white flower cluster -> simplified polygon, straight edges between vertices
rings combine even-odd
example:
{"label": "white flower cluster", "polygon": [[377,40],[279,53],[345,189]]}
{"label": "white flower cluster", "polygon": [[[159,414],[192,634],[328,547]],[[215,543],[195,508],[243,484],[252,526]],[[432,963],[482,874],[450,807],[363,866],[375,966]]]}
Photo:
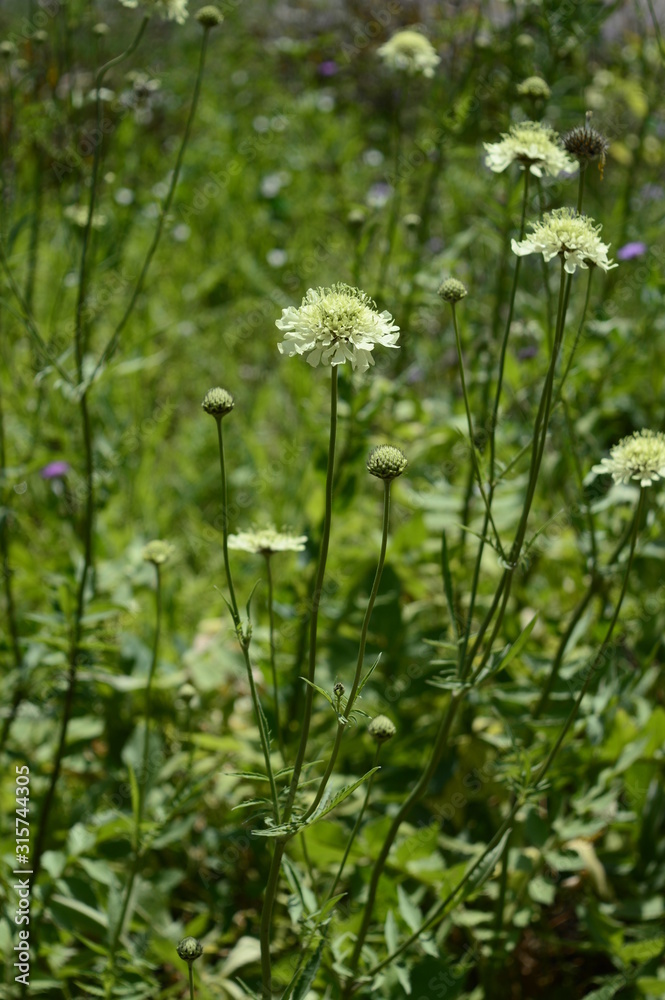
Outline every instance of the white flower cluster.
{"label": "white flower cluster", "polygon": [[562,147],[559,136],[555,131],[539,122],[526,121],[512,126],[507,134],[503,134],[500,143],[483,143],[487,154],[485,162],[490,169],[496,172],[502,172],[513,162],[519,163],[522,169],[528,168],[530,173],[538,177],[545,175],[556,176],[563,171],[574,172],[577,168],[577,164]]}
{"label": "white flower cluster", "polygon": [[415,30],[408,29],[396,33],[383,45],[377,50],[379,55],[390,69],[405,72],[410,76],[421,75],[429,78],[433,77],[435,68],[440,63],[440,58],[427,38]]}
{"label": "white flower cluster", "polygon": [[610,457],[602,459],[600,464],[594,466],[592,471],[598,474],[611,474],[615,483],[627,484],[632,480],[639,481],[640,486],[645,487],[665,477],[665,434],[647,429],[642,430],[624,438],[610,450]]}
{"label": "white flower cluster", "polygon": [[188,16],[188,0],[119,0],[125,7],[132,8],[142,7],[147,15],[155,12],[160,14],[163,19],[173,20],[180,24],[184,23]]}
{"label": "white flower cluster", "polygon": [[513,239],[511,244],[513,252],[519,256],[541,252],[546,262],[557,256],[562,256],[564,260],[564,269],[569,273],[574,273],[577,267],[587,269],[589,265],[601,267],[605,272],[619,265],[608,259],[609,244],[603,244],[598,235],[603,227],[594,225],[593,220],[583,215],[578,215],[573,208],[560,208],[544,214],[542,221],[531,224],[533,232],[520,242]]}
{"label": "white flower cluster", "polygon": [[388,312],[378,313],[375,302],[365,293],[340,282],[329,288],[308,289],[300,307],[286,307],[276,325],[284,334],[284,340],[277,345],[280,352],[289,356],[304,355],[310,365],[338,365],[350,360],[353,370],[365,372],[374,362],[371,352],[377,344],[396,349],[400,330]]}
{"label": "white flower cluster", "polygon": [[255,554],[262,554],[266,555],[277,552],[290,551],[298,552],[304,550],[307,540],[307,536],[297,536],[287,531],[277,531],[273,525],[269,525],[264,528],[245,532],[239,532],[229,536],[228,544],[231,549],[243,551]]}

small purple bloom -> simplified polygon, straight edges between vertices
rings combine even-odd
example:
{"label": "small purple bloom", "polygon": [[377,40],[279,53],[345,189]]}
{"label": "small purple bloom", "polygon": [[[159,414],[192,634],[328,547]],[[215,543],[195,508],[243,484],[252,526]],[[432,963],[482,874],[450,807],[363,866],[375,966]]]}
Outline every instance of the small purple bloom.
{"label": "small purple bloom", "polygon": [[63,460],[57,460],[49,463],[40,470],[41,477],[46,480],[57,479],[65,477],[70,470],[70,466],[69,463]]}
{"label": "small purple bloom", "polygon": [[647,246],[645,243],[638,241],[627,243],[617,251],[617,258],[623,261],[632,259],[643,255],[647,250]]}
{"label": "small purple bloom", "polygon": [[337,63],[333,60],[326,60],[319,64],[318,69],[319,74],[324,77],[330,77],[336,75],[338,71]]}
{"label": "small purple bloom", "polygon": [[529,345],[517,351],[517,357],[519,361],[531,359],[536,356],[538,352],[538,349],[536,345]]}

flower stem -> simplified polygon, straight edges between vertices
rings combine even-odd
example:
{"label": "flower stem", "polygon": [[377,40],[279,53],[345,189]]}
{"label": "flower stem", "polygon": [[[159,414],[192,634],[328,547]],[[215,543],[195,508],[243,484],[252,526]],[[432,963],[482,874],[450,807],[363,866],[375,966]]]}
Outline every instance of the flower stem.
{"label": "flower stem", "polygon": [[[83,242],[79,270],[78,291],[75,318],[75,352],[77,372],[79,383],[83,381],[83,361],[84,349],[83,312],[87,287],[87,261],[96,199],[99,170],[102,148],[102,142],[95,142],[89,202],[86,223],[83,234]],[[147,16],[142,20],[135,38],[126,50],[103,65],[98,72],[95,79],[96,97],[96,134],[102,136],[101,121],[101,91],[104,78],[109,70],[122,62],[136,50],[151,19]]]}
{"label": "flower stem", "polygon": [[301,736],[284,813],[284,822],[288,822],[292,812],[306,751],[312,712],[314,690],[311,685],[314,681],[316,663],[318,618],[330,538],[332,515],[332,488],[334,472],[334,462],[337,427],[338,367],[333,365],[331,372],[330,424],[325,498],[325,511],[318,566],[311,602],[311,609],[307,679],[311,682],[306,685],[305,704]]}
{"label": "flower stem", "polygon": [[284,742],[280,719],[279,705],[278,682],[276,664],[276,654],[274,636],[274,616],[273,583],[271,564],[271,553],[266,551],[265,556],[268,590],[269,639],[270,649],[270,661],[273,685],[273,696],[275,721],[278,743],[283,762],[286,763]]}
{"label": "flower stem", "polygon": [[630,538],[630,549],[620,594],[605,637],[591,665],[587,670],[585,681],[557,739],[546,758],[527,787],[517,798],[500,827],[481,854],[467,870],[461,880],[428,916],[421,926],[414,932],[393,952],[369,970],[367,974],[370,978],[386,967],[413,944],[423,933],[431,928],[445,916],[449,905],[459,893],[482,862],[498,843],[527,799],[529,792],[541,783],[559,751],[568,732],[576,717],[582,701],[588,690],[592,680],[605,655],[618,619],[627,588],[644,504],[645,489],[641,488],[639,501],[634,516]]}
{"label": "flower stem", "polygon": [[190,1000],[194,1000],[194,994],[193,971],[193,963],[189,961],[188,966],[189,990],[190,996]]}
{"label": "flower stem", "polygon": [[[338,367],[332,365],[331,374],[330,422],[325,498],[325,510],[318,565],[311,602],[311,608],[308,661],[308,678],[313,684],[315,673],[318,617],[329,545],[332,517],[332,494],[336,437],[337,433]],[[263,997],[267,1000],[272,996],[272,979],[270,947],[272,916],[279,879],[281,862],[286,846],[286,838],[276,840],[263,903],[260,930],[262,981]],[[306,687],[302,730],[291,782],[283,814],[283,823],[289,822],[292,813],[307,746],[313,703],[313,689],[310,683]]]}
{"label": "flower stem", "polygon": [[160,240],[164,224],[168,215],[177,185],[197,106],[201,88],[208,41],[209,29],[204,29],[200,52],[198,70],[191,104],[182,140],[166,197],[161,209],[154,235],[143,264],[132,295],[123,315],[109,340],[105,346],[95,367],[92,379],[111,357],[116,349],[121,334],[130,318],[143,287],[150,266]]}
{"label": "flower stem", "polygon": [[106,981],[106,997],[111,999],[116,977],[116,956],[118,943],[123,929],[137,873],[140,865],[142,848],[141,837],[141,829],[144,813],[149,774],[149,748],[152,686],[157,664],[161,630],[162,604],[161,572],[159,564],[155,563],[156,584],[155,593],[155,625],[152,654],[146,687],[144,717],[144,731],[140,773],[137,775],[138,795],[134,826],[134,856],[123,898],[120,914],[114,928],[109,947],[108,966],[108,975]]}
{"label": "flower stem", "polygon": [[222,492],[222,520],[223,554],[227,584],[230,597],[229,607],[237,639],[242,651],[251,697],[256,718],[268,778],[270,786],[275,823],[279,823],[279,808],[277,790],[270,755],[270,746],[266,721],[256,688],[251,660],[249,655],[250,635],[244,632],[238,608],[231,570],[228,548],[228,539],[229,527],[227,485],[222,424],[223,416],[216,416]]}
{"label": "flower stem", "polygon": [[[4,721],[0,738],[0,753],[3,750],[24,693],[23,660],[20,644],[12,579],[10,556],[10,539],[9,530],[10,516],[8,510],[0,522],[0,572],[2,573],[6,612],[13,662],[18,675],[17,685],[8,714]],[[1,390],[0,392],[0,470],[4,476],[6,469],[6,458],[4,424],[4,411]]]}
{"label": "flower stem", "polygon": [[378,592],[385,563],[390,517],[390,498],[391,480],[384,480],[384,493],[381,547],[376,572],[362,623],[358,654],[352,687],[347,700],[344,712],[344,719],[338,718],[338,722],[334,745],[325,771],[314,799],[303,819],[309,818],[315,811],[322,799],[329,780],[333,772],[344,733],[347,727],[361,681],[369,626]]}

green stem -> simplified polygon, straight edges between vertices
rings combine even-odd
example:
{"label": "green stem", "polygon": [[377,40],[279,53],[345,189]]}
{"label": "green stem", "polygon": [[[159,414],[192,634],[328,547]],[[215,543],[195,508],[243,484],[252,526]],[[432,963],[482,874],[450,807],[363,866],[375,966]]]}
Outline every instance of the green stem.
{"label": "green stem", "polygon": [[400,166],[400,160],[402,144],[401,109],[401,91],[393,96],[394,132],[394,188],[391,203],[391,209],[386,236],[386,246],[380,264],[377,285],[377,299],[382,299],[385,281],[393,247],[401,199]]}
{"label": "green stem", "polygon": [[186,124],[182,142],[180,146],[168,191],[160,213],[155,232],[131,297],[123,315],[102,352],[93,373],[93,379],[102,366],[110,359],[116,349],[121,334],[130,318],[143,287],[146,276],[159,243],[165,221],[169,212],[177,185],[199,98],[205,62],[208,41],[209,29],[204,28],[197,75],[190,109]]}
{"label": "green stem", "polygon": [[577,715],[581,703],[602,660],[609,645],[624,599],[632,566],[641,516],[644,504],[645,489],[641,488],[639,501],[634,517],[630,539],[630,549],[621,590],[613,615],[603,642],[587,672],[586,678],[557,740],[527,788],[519,795],[499,829],[476,860],[467,870],[464,876],[449,894],[437,905],[420,927],[393,952],[367,972],[367,977],[373,977],[405,951],[425,932],[441,920],[446,913],[447,908],[467,883],[474,872],[500,840],[527,799],[530,790],[538,786],[543,780],[561,747],[566,736]]}
{"label": "green stem", "polygon": [[[361,825],[365,813],[368,805],[374,777],[377,772],[373,772],[367,782],[366,792],[362,807],[359,813],[348,841],[336,875],[322,905],[325,905],[333,896],[341,878],[350,852]],[[372,767],[374,768],[378,766],[380,750],[380,744],[377,746]]]}
{"label": "green stem", "polygon": [[564,385],[568,376],[576,351],[584,329],[590,299],[591,285],[593,275],[595,268],[592,264],[588,270],[588,278],[584,304],[581,318],[572,347],[570,351],[558,386],[554,404],[555,407],[561,398]]}
{"label": "green stem", "polygon": [[451,306],[455,335],[459,369],[467,421],[473,468],[475,472],[479,488],[485,507],[486,515],[494,531],[497,547],[502,559],[505,561],[505,554],[502,547],[499,533],[494,521],[491,511],[491,507],[483,485],[481,471],[479,466],[475,444],[475,437],[466,381],[462,348],[455,305],[454,301]]}
{"label": "green stem", "polygon": [[188,966],[189,989],[190,995],[190,1000],[194,1000],[194,994],[193,971],[193,963],[189,961]]}
{"label": "green stem", "polygon": [[228,548],[229,523],[228,512],[227,480],[225,466],[223,434],[223,416],[218,414],[215,418],[217,424],[222,494],[222,520],[223,554],[227,584],[230,597],[229,607],[237,639],[242,651],[252,701],[255,714],[268,778],[270,786],[275,823],[279,823],[279,807],[277,790],[270,755],[270,748],[266,722],[255,685],[251,660],[249,655],[250,635],[244,632],[239,612],[231,570]]}
{"label": "green stem", "polygon": [[[83,381],[83,357],[85,349],[83,323],[83,311],[87,288],[87,263],[97,191],[99,168],[101,160],[102,142],[97,141],[94,150],[90,195],[87,218],[83,234],[83,241],[79,271],[78,292],[75,319],[75,350],[77,370],[79,382]],[[95,82],[96,94],[96,133],[98,137],[102,135],[101,124],[101,88],[107,72],[130,56],[138,47],[150,19],[147,15],[142,21],[134,40],[126,50],[106,63],[97,73]]]}
{"label": "green stem", "polygon": [[316,665],[318,618],[329,546],[332,517],[332,494],[335,448],[337,431],[338,367],[332,365],[331,378],[330,424],[325,497],[325,511],[318,565],[311,602],[311,607],[307,679],[311,682],[306,685],[305,704],[301,736],[284,813],[284,822],[288,822],[292,813],[306,751],[312,714],[314,689],[310,686],[314,683]]}
{"label": "green stem", "polygon": [[381,547],[376,572],[362,623],[358,654],[352,687],[348,697],[344,712],[345,719],[338,722],[335,740],[329,760],[314,800],[306,812],[304,819],[309,818],[315,811],[322,799],[329,780],[333,772],[342,741],[358,692],[361,681],[369,626],[378,592],[385,563],[390,517],[390,498],[391,480],[384,480],[384,494]]}
{"label": "green stem", "polygon": [[83,525],[84,547],[84,559],[78,589],[69,653],[68,679],[58,743],[50,781],[42,807],[33,857],[33,884],[36,884],[41,867],[41,862],[50,815],[60,774],[62,761],[66,747],[68,729],[73,709],[82,631],[82,621],[85,605],[86,587],[93,560],[93,520],[94,506],[92,437],[87,402],[87,393],[83,392],[79,401],[83,430],[83,437],[86,466],[86,482],[87,494]]}
{"label": "green stem", "polygon": [[120,914],[114,928],[109,947],[108,972],[106,983],[106,996],[108,1000],[112,997],[116,978],[116,957],[118,944],[124,925],[136,877],[140,866],[142,849],[141,828],[144,814],[149,772],[148,764],[152,693],[152,686],[157,664],[161,629],[162,603],[161,573],[159,564],[154,564],[156,577],[155,602],[155,626],[151,661],[146,688],[144,716],[144,733],[140,772],[137,776],[138,790],[138,801],[135,815],[134,830],[134,856],[123,898]]}
{"label": "green stem", "polygon": [[[8,627],[14,666],[18,674],[18,680],[9,714],[4,721],[0,741],[0,753],[4,748],[11,726],[15,718],[24,693],[22,672],[23,664],[12,582],[12,572],[10,558],[9,509],[6,505],[6,512],[0,523],[0,557]],[[4,410],[1,391],[0,393],[0,469],[4,477],[6,470],[6,457],[4,427]]]}
{"label": "green stem", "polygon": [[[332,494],[337,426],[338,366],[331,366],[330,424],[325,495],[325,510],[318,564],[311,601],[311,611],[309,635],[308,668],[307,676],[311,683],[306,685],[304,714],[300,740],[288,795],[283,814],[283,822],[287,823],[291,817],[307,747],[313,703],[313,689],[311,685],[314,681],[316,663],[318,618],[330,538],[332,518]],[[263,996],[268,1000],[272,995],[272,979],[270,947],[272,916],[279,879],[281,861],[286,847],[286,839],[276,841],[263,903],[260,932]]]}
{"label": "green stem", "polygon": [[270,662],[273,685],[273,697],[276,729],[278,742],[283,762],[286,763],[284,741],[280,721],[278,683],[276,664],[276,654],[274,636],[274,617],[273,584],[270,556],[271,552],[265,552],[265,556],[268,590],[269,639],[270,649]]}

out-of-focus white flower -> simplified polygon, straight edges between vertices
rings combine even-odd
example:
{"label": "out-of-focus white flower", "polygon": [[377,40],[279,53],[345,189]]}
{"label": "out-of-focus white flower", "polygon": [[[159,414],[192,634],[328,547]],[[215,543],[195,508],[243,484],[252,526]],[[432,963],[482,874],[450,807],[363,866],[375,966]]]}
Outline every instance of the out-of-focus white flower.
{"label": "out-of-focus white flower", "polygon": [[297,536],[287,531],[277,531],[273,524],[263,528],[245,532],[240,532],[230,535],[228,539],[228,544],[231,549],[245,551],[250,553],[268,555],[276,552],[289,551],[299,552],[304,550],[307,540],[307,536]]}
{"label": "out-of-focus white flower", "polygon": [[602,243],[599,236],[602,227],[583,215],[578,215],[573,208],[560,208],[544,214],[542,221],[531,223],[533,232],[520,242],[513,239],[511,244],[513,252],[519,256],[541,252],[546,262],[556,256],[561,256],[564,260],[564,269],[569,273],[574,273],[577,267],[587,269],[589,265],[601,267],[605,272],[619,265],[609,260],[608,253],[610,245]]}
{"label": "out-of-focus white flower", "polygon": [[132,8],[140,7],[148,14],[155,12],[159,13],[163,19],[173,20],[180,24],[184,23],[188,17],[187,0],[119,0],[125,7]]}
{"label": "out-of-focus white flower", "polygon": [[577,169],[577,164],[563,149],[560,138],[555,131],[539,122],[526,121],[512,126],[507,134],[503,134],[500,143],[483,143],[487,154],[485,161],[487,166],[495,172],[501,172],[514,162],[519,163],[522,169],[529,169],[530,173],[538,177],[545,175],[556,176],[563,171],[572,172]]}
{"label": "out-of-focus white flower", "polygon": [[415,30],[407,29],[396,33],[383,45],[377,50],[379,55],[388,67],[394,70],[405,72],[409,75],[422,75],[429,78],[433,77],[435,67],[440,63],[440,58],[427,38]]}
{"label": "out-of-focus white flower", "polygon": [[372,352],[376,344],[396,349],[400,328],[393,323],[393,317],[386,311],[379,313],[373,300],[365,292],[342,283],[326,288],[308,289],[300,307],[287,307],[275,324],[284,334],[284,340],[277,345],[280,352],[289,356],[304,355],[310,365],[338,365],[350,360],[353,370],[364,372],[374,363]]}
{"label": "out-of-focus white flower", "polygon": [[624,438],[610,450],[610,457],[603,458],[600,464],[593,467],[592,471],[598,474],[611,474],[615,483],[627,484],[632,480],[638,481],[641,487],[645,487],[665,477],[665,434],[647,429],[642,430]]}

